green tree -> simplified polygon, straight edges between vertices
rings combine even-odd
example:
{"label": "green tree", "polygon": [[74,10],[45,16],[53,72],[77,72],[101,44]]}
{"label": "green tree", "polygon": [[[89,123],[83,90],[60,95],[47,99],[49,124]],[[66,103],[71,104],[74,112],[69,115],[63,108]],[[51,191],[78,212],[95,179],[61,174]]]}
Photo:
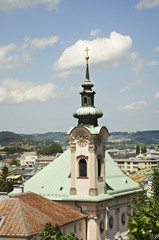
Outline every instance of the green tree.
{"label": "green tree", "polygon": [[56,153],[62,153],[63,151],[62,147],[59,143],[55,142],[54,142],[49,146],[44,146],[41,151],[41,154],[46,155],[50,155]]}
{"label": "green tree", "polygon": [[139,240],[143,239],[146,240],[159,239],[159,167],[155,169],[154,168],[152,175],[152,182],[150,195],[148,195],[148,191],[146,190],[142,187],[142,191],[136,196],[132,199],[131,204],[132,209],[133,207],[133,213],[128,212],[129,220],[128,226],[129,232],[127,235],[128,236],[130,240]]}
{"label": "green tree", "polygon": [[16,159],[14,158],[10,163],[10,165],[14,165],[19,166],[20,164],[20,162]]}
{"label": "green tree", "polygon": [[63,153],[63,151],[62,147],[59,143],[55,142],[50,145],[50,149],[51,153]]}
{"label": "green tree", "polygon": [[0,176],[0,192],[6,192],[8,193],[12,191],[13,189],[13,182],[12,180],[7,178],[8,174],[8,169],[5,165],[2,169],[2,172]]}
{"label": "green tree", "polygon": [[136,146],[136,153],[137,155],[140,154],[140,145],[138,143]]}
{"label": "green tree", "polygon": [[54,228],[51,224],[52,223],[46,223],[43,230],[40,231],[39,234],[42,238],[40,239],[43,240],[52,240],[50,239],[55,240],[80,240],[74,235],[76,234],[72,233],[68,235],[63,234],[61,231],[60,227],[57,224]]}
{"label": "green tree", "polygon": [[141,148],[141,153],[146,153],[147,152],[147,148],[146,145],[143,145]]}

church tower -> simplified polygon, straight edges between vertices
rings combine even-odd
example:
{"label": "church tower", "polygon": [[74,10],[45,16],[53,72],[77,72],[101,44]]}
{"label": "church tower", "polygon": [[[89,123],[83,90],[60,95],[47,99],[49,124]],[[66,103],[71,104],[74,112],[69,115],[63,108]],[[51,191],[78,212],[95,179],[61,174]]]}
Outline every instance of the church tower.
{"label": "church tower", "polygon": [[73,116],[78,119],[78,125],[74,128],[69,131],[67,135],[70,140],[71,160],[71,184],[70,195],[82,195],[95,196],[106,193],[105,174],[105,140],[109,135],[107,128],[98,126],[98,118],[101,118],[103,115],[102,111],[94,106],[94,97],[95,93],[93,89],[94,85],[90,80],[89,73],[89,69],[88,62],[89,58],[88,53],[88,48],[85,49],[86,53],[86,78],[82,85],[83,91],[79,94],[81,94],[81,106],[74,111]]}

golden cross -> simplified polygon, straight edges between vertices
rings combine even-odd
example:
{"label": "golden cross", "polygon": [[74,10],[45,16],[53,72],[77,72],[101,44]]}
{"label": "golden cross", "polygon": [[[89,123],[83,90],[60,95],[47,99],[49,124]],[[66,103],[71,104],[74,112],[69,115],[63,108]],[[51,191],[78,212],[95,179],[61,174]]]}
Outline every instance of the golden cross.
{"label": "golden cross", "polygon": [[87,46],[86,49],[83,50],[86,51],[86,56],[88,56],[88,52],[90,49],[89,50]]}
{"label": "golden cross", "polygon": [[89,50],[87,46],[86,49],[83,50],[86,51],[86,55],[85,59],[86,59],[88,65],[88,58],[89,60],[88,52],[90,49]]}

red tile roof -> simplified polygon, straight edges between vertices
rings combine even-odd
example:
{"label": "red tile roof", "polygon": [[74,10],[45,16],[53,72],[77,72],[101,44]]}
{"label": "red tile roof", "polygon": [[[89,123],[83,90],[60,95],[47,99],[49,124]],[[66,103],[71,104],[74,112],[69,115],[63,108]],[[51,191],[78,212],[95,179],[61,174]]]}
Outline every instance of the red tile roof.
{"label": "red tile roof", "polygon": [[24,193],[24,194],[12,196],[10,198],[6,198],[0,199],[0,236],[29,236],[35,234],[44,227],[45,223],[51,223],[54,227],[57,223],[60,226],[86,218],[85,216],[73,210],[53,201],[49,200],[34,193]]}
{"label": "red tile roof", "polygon": [[11,163],[13,160],[13,158],[6,158],[5,160],[4,158],[4,163]]}

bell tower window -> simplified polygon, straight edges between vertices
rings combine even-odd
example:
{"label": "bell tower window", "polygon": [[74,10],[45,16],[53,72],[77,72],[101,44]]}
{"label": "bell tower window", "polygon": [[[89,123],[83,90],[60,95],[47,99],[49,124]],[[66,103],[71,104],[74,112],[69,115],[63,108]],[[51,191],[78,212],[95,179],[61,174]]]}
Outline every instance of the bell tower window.
{"label": "bell tower window", "polygon": [[102,175],[102,165],[101,160],[102,159],[98,158],[98,177],[101,177]]}
{"label": "bell tower window", "polygon": [[79,164],[79,177],[87,177],[87,163],[85,159],[80,159]]}
{"label": "bell tower window", "polygon": [[87,99],[88,98],[84,97],[84,104],[87,104]]}

